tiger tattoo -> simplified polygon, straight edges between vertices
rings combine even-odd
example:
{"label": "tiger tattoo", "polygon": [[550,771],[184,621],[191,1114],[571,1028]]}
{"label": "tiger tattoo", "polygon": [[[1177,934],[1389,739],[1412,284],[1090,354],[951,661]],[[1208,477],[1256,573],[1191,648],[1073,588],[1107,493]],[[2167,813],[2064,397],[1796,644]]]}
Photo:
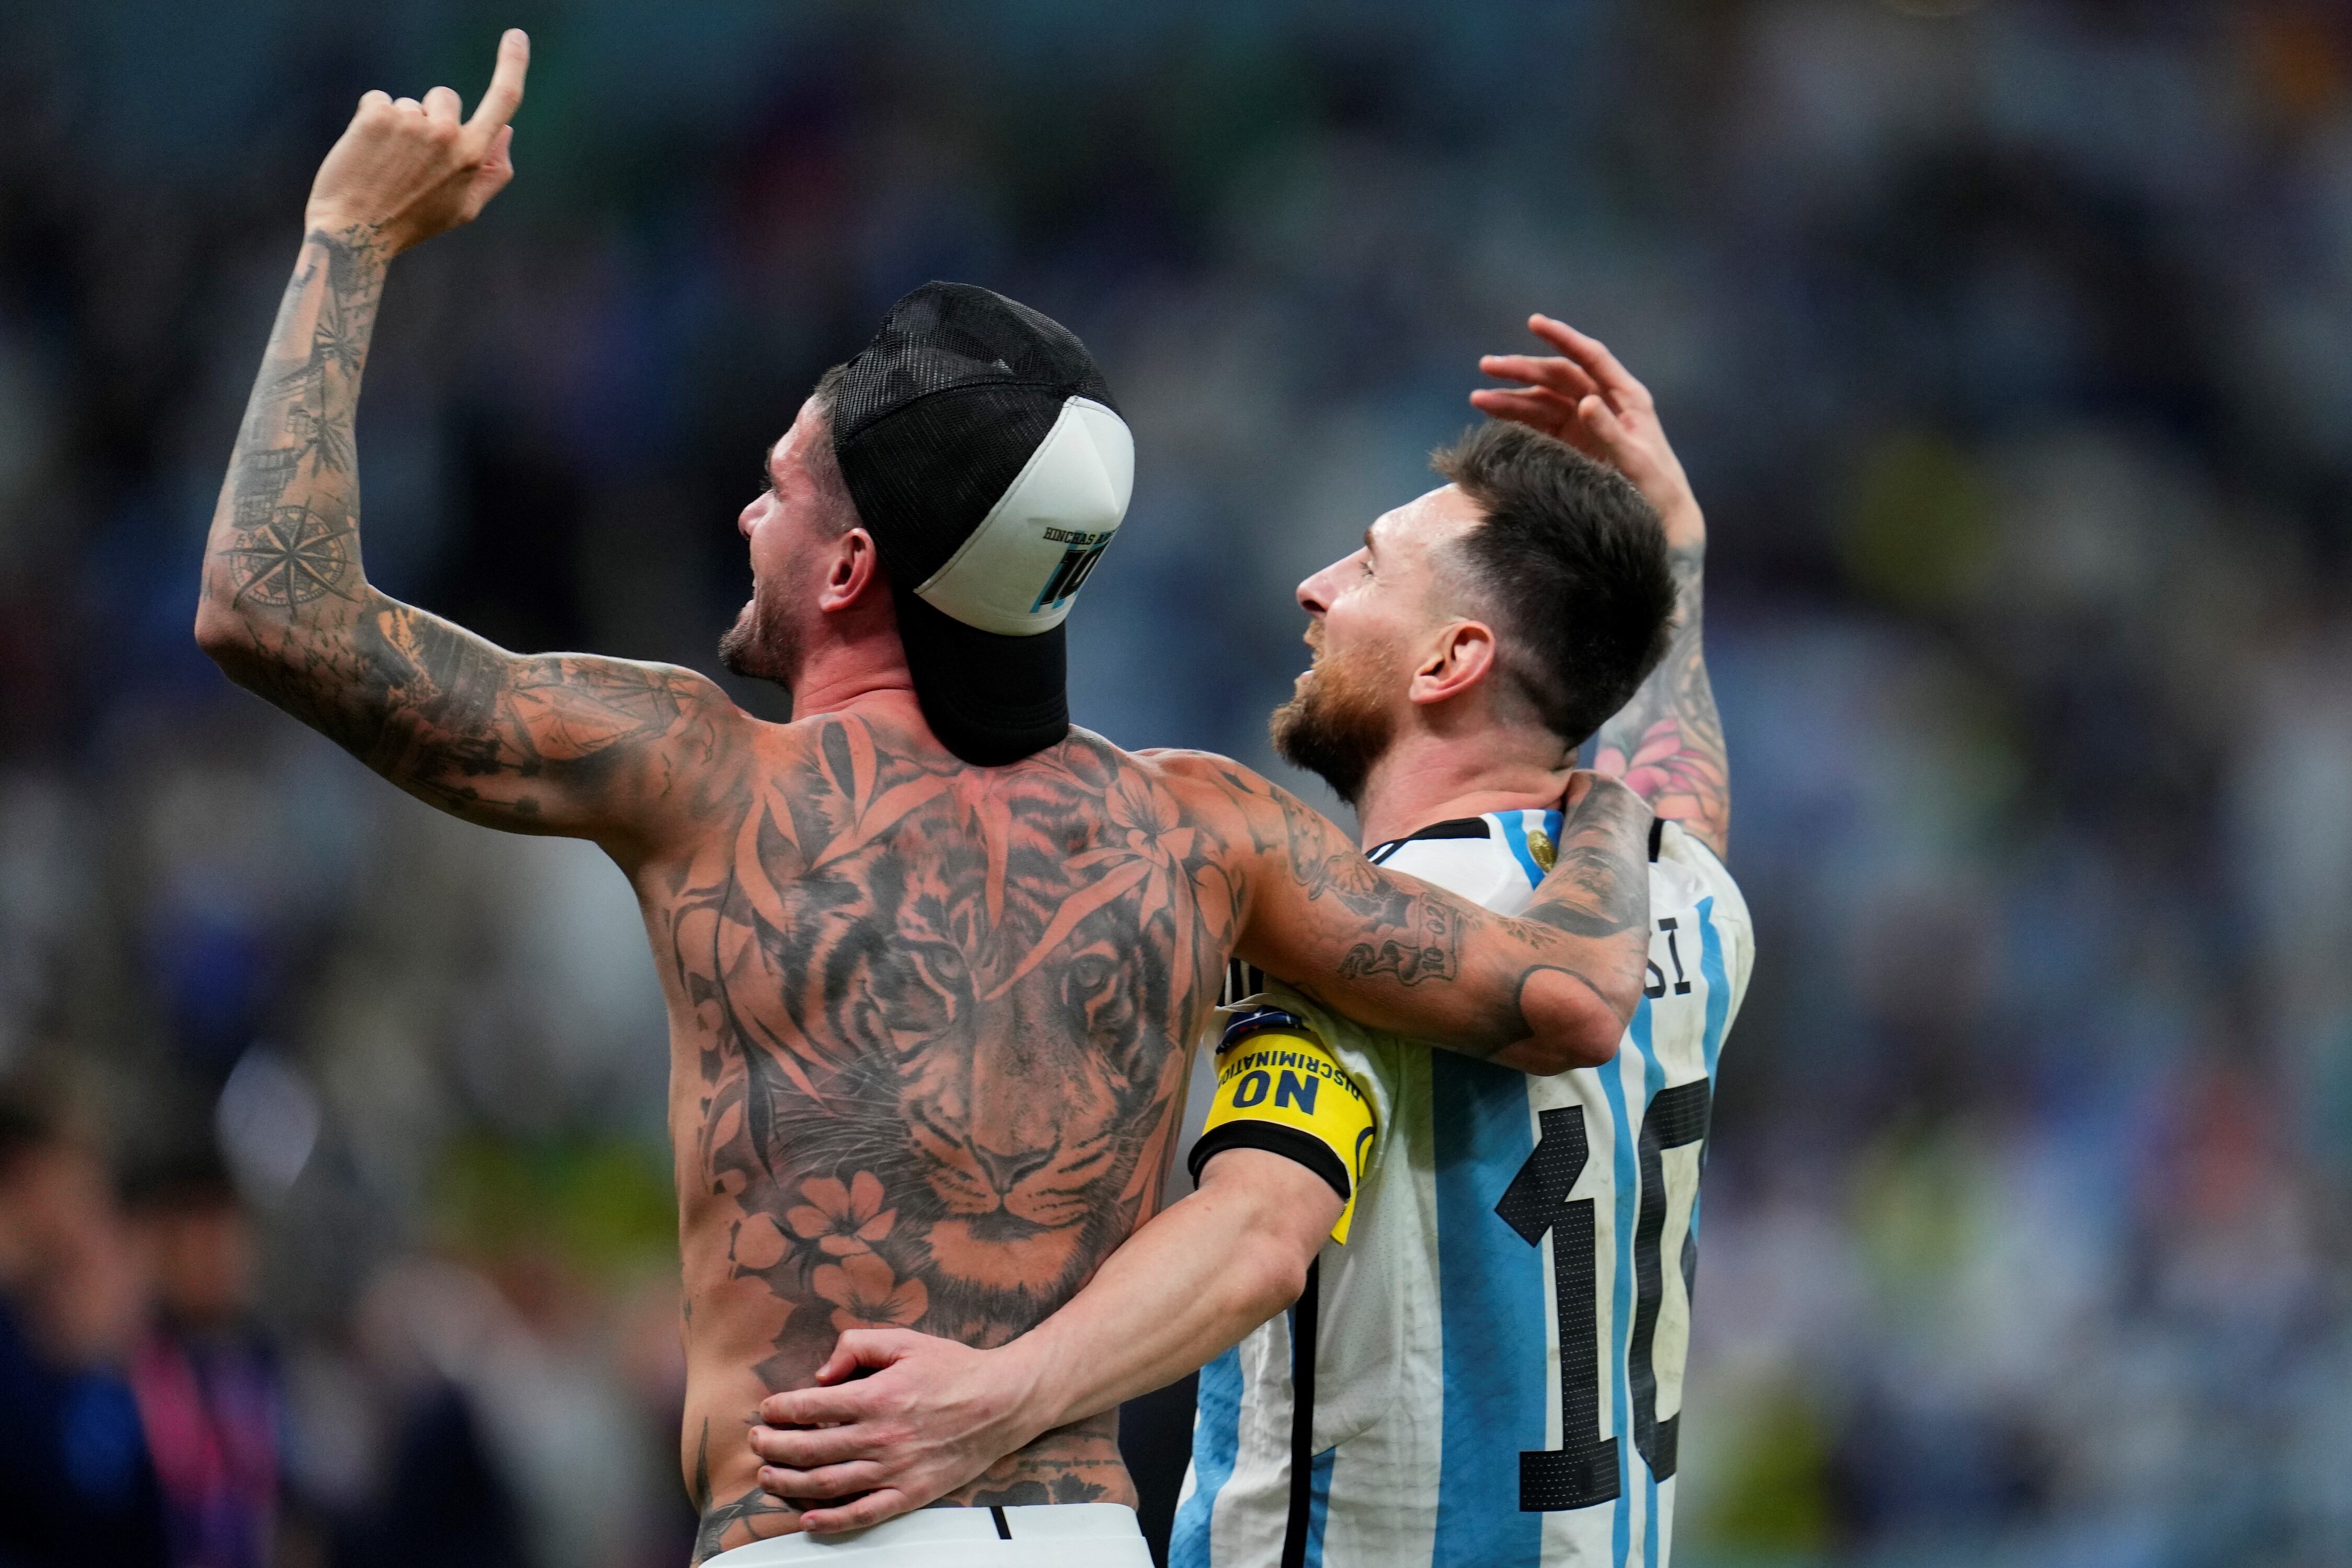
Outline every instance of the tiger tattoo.
{"label": "tiger tattoo", "polygon": [[[964,769],[930,748],[901,750],[863,719],[824,719],[786,763],[761,782],[731,838],[694,866],[662,910],[666,984],[691,1009],[692,1081],[673,1084],[690,1309],[755,1288],[769,1297],[772,1327],[741,1409],[770,1390],[804,1385],[845,1328],[905,1326],[983,1346],[1005,1342],[1051,1315],[1155,1206],[1181,1110],[1191,1043],[1206,1025],[1239,909],[1222,847],[1149,766],[1083,731],[1014,769]],[[983,1480],[973,1500],[1123,1500],[1129,1494],[1110,1424],[1048,1436]],[[730,1541],[727,1505],[702,1496],[712,1550]],[[740,1444],[705,1421],[688,1470],[707,1474],[709,1443]]]}

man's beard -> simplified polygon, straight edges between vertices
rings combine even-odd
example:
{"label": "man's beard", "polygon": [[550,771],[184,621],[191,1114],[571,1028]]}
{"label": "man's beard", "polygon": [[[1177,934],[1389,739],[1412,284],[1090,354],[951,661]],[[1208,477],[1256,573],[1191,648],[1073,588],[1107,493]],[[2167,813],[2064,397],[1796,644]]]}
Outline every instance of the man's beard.
{"label": "man's beard", "polygon": [[1349,668],[1329,660],[1319,662],[1292,698],[1275,710],[1270,718],[1270,737],[1277,752],[1286,762],[1321,776],[1349,806],[1357,806],[1370,773],[1387,751],[1394,736],[1396,715],[1391,701],[1396,679],[1388,649],[1367,649]]}
{"label": "man's beard", "polygon": [[723,667],[738,676],[771,681],[789,689],[800,661],[801,643],[798,630],[781,601],[761,593],[756,585],[752,597],[743,607],[735,623],[722,635],[717,649]]}

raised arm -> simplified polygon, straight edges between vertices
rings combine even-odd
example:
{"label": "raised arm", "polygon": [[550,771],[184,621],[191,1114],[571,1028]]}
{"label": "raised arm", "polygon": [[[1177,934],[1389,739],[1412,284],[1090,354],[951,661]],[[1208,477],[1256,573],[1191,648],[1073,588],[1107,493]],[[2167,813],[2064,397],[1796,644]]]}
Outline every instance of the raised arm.
{"label": "raised arm", "polygon": [[1623,785],[1586,772],[1573,776],[1554,865],[1520,918],[1502,917],[1410,876],[1375,867],[1334,825],[1283,789],[1221,758],[1210,765],[1248,825],[1256,854],[1243,878],[1247,900],[1236,954],[1359,1024],[1408,1034],[1526,1071],[1548,1074],[1609,1061],[1639,1000],[1648,946],[1647,807]]}
{"label": "raised arm", "polygon": [[747,722],[710,681],[683,669],[576,655],[517,656],[372,588],[361,569],[355,409],[387,266],[398,251],[474,217],[511,176],[509,119],[521,98],[529,44],[516,30],[502,38],[495,78],[472,120],[460,121],[457,94],[436,87],[420,102],[371,91],[321,167],[306,212],[306,235],[252,394],[207,542],[196,638],[234,679],[327,735],[395,784],[446,811],[506,830],[593,837],[624,855],[648,851],[698,807],[677,780],[690,771],[715,782]]}
{"label": "raised arm", "polygon": [[1663,520],[1678,594],[1675,633],[1668,655],[1632,700],[1600,732],[1595,766],[1623,780],[1663,818],[1675,820],[1720,856],[1727,852],[1730,803],[1724,737],[1702,651],[1702,586],[1706,538],[1705,519],[1657,416],[1653,396],[1601,342],[1540,313],[1529,319],[1529,329],[1562,356],[1493,355],[1480,361],[1485,374],[1527,385],[1478,390],[1472,404],[1493,416],[1514,420],[1550,434],[1625,473]]}

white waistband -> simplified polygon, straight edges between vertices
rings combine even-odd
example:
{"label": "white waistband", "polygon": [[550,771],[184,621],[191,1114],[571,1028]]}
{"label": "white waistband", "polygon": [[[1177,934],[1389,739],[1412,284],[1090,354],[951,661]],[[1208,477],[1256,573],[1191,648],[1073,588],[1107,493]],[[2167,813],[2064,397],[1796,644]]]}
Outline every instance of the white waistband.
{"label": "white waistband", "polygon": [[827,1536],[785,1535],[728,1551],[706,1561],[703,1568],[780,1568],[854,1561],[858,1568],[992,1568],[1018,1563],[1024,1568],[1150,1568],[1150,1557],[1130,1507],[1096,1503],[992,1508],[952,1507],[922,1509],[864,1531]]}

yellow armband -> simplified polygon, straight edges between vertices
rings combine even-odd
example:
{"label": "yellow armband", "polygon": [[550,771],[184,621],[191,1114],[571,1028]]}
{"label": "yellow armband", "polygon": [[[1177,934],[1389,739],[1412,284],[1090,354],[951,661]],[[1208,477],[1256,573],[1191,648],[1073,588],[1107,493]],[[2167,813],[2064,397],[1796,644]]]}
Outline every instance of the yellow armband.
{"label": "yellow armband", "polygon": [[1196,1182],[1208,1157],[1227,1147],[1259,1147],[1292,1159],[1324,1177],[1342,1199],[1344,1207],[1331,1233],[1334,1241],[1346,1242],[1359,1184],[1375,1139],[1375,1118],[1370,1102],[1331,1051],[1299,1017],[1280,1009],[1261,1006],[1228,1025],[1217,1055],[1218,1083],[1207,1122],[1188,1163]]}

